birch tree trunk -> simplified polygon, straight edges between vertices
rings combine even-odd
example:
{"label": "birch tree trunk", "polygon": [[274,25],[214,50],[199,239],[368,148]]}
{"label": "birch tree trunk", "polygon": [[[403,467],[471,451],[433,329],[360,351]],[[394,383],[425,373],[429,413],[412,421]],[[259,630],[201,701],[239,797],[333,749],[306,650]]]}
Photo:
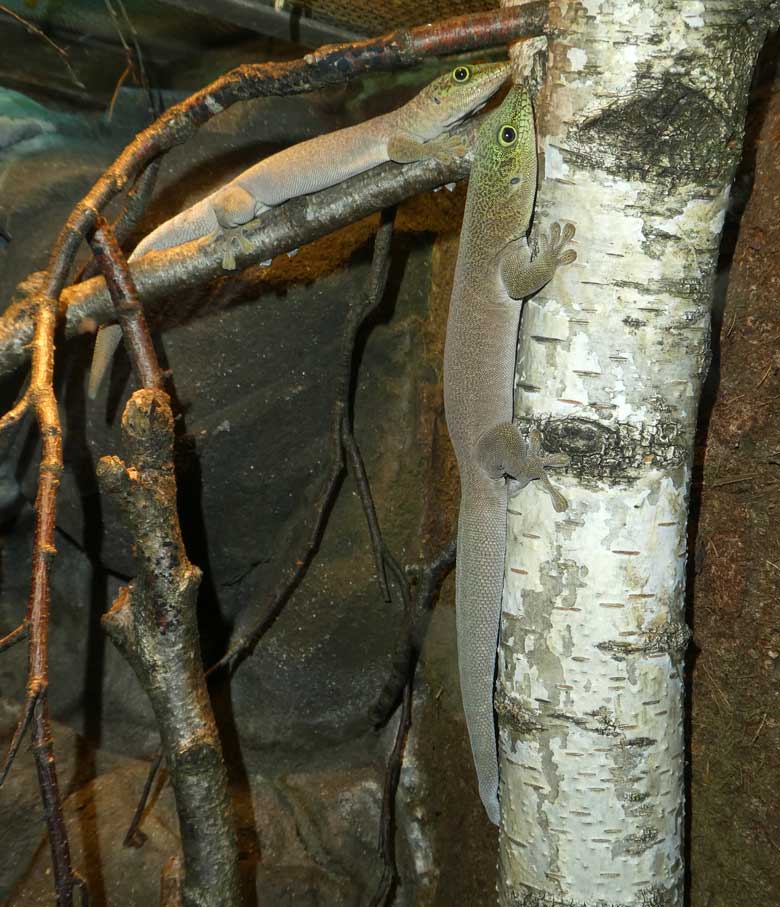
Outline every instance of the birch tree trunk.
{"label": "birch tree trunk", "polygon": [[542,230],[555,220],[575,223],[578,262],[559,271],[549,286],[524,306],[518,355],[515,417],[527,428],[540,428],[546,450],[568,452],[572,466],[553,480],[570,501],[568,511],[556,515],[546,494],[531,485],[509,503],[506,577],[496,696],[501,752],[500,904],[545,907],[679,907],[683,904],[684,758],[684,656],[689,635],[684,616],[688,499],[698,402],[709,359],[711,300],[720,239],[733,174],[741,153],[745,109],[753,66],[776,7],[746,0],[553,0],[547,74],[537,104],[542,179],[535,221]]}

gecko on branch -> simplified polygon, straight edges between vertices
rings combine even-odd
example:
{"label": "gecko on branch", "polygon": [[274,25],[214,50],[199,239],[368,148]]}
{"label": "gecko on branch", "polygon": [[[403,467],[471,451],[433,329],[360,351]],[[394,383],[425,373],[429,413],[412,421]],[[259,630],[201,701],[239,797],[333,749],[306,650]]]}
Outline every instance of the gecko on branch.
{"label": "gecko on branch", "polygon": [[553,224],[548,237],[541,237],[541,250],[532,258],[526,237],[533,212],[537,175],[536,139],[531,101],[527,91],[515,87],[479,128],[469,184],[447,327],[444,363],[444,396],[446,420],[459,466],[461,486],[456,569],[456,613],[458,656],[464,710],[483,804],[492,823],[499,824],[498,765],[493,699],[496,653],[504,581],[508,484],[512,495],[536,478],[550,494],[556,512],[566,509],[566,499],[551,486],[544,468],[567,466],[569,458],[562,454],[543,455],[538,432],[526,438],[512,421],[515,360],[522,301],[549,283],[558,266],[574,262],[577,253],[563,249],[574,236],[574,226]]}
{"label": "gecko on branch", "polygon": [[[230,270],[236,268],[232,241],[245,242],[242,231],[262,213],[295,197],[319,191],[388,161],[406,163],[430,157],[446,160],[463,151],[462,139],[448,134],[449,130],[482,107],[505,81],[509,74],[509,63],[460,64],[431,82],[406,104],[392,111],[347,128],[324,134],[292,146],[257,163],[214,192],[162,224],[142,240],[129,258],[135,260],[152,251],[165,249],[212,234],[223,250],[223,268]],[[89,398],[94,399],[121,338],[119,325],[105,325],[98,330],[88,388]]]}

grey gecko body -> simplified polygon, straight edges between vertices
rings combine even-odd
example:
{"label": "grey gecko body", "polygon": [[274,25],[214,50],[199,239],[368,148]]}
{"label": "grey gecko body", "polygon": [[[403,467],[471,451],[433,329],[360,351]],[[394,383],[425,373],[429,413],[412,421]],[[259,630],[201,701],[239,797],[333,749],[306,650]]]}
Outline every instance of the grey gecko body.
{"label": "grey gecko body", "polygon": [[[446,132],[484,105],[509,76],[509,63],[501,62],[457,66],[450,72],[436,78],[402,107],[353,126],[318,136],[290,147],[266,158],[244,171],[225,185],[159,226],[141,241],[129,259],[135,260],[152,251],[159,251],[212,234],[223,244],[223,266],[230,271],[236,266],[231,240],[244,241],[240,231],[263,212],[292,198],[319,191],[390,160],[402,163],[432,157],[446,160],[464,150],[461,139]],[[89,398],[94,399],[121,337],[119,325],[105,325],[98,330],[88,390]]]}
{"label": "grey gecko body", "polygon": [[575,253],[562,247],[575,235],[572,227],[553,226],[538,255],[532,258],[526,238],[531,219],[536,188],[537,156],[532,106],[527,91],[514,87],[500,106],[488,116],[479,131],[469,185],[447,327],[444,368],[444,392],[446,420],[459,465],[461,486],[456,575],[456,597],[458,652],[463,703],[482,801],[492,822],[499,824],[498,765],[493,703],[494,680],[505,566],[508,479],[519,489],[533,479],[540,479],[551,495],[556,510],[566,509],[566,500],[550,486],[544,467],[566,465],[568,458],[562,455],[542,456],[538,435],[526,439],[512,420],[516,348],[522,300],[549,282],[558,266],[575,260]]}

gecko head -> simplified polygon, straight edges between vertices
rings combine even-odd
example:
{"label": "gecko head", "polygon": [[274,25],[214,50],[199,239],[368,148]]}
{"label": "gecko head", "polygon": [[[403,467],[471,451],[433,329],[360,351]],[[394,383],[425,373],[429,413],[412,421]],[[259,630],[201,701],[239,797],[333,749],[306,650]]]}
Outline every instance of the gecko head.
{"label": "gecko head", "polygon": [[507,238],[518,238],[525,233],[530,219],[536,188],[537,156],[532,104],[529,94],[524,88],[514,87],[499,106],[486,117],[478,132],[470,182],[475,183],[479,191],[487,195],[486,204],[491,212],[491,219]]}
{"label": "gecko head", "polygon": [[446,73],[436,78],[415,97],[417,115],[429,122],[433,136],[453,126],[482,107],[498,90],[510,74],[510,66],[508,62],[501,63],[459,64]]}

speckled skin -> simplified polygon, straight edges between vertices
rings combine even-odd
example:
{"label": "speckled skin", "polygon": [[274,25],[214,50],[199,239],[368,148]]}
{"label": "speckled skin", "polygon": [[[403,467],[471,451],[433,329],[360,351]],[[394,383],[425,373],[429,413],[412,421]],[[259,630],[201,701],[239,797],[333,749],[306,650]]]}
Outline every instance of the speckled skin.
{"label": "speckled skin", "polygon": [[[159,226],[137,246],[130,258],[134,260],[153,250],[161,250],[212,234],[224,244],[223,266],[230,271],[236,266],[232,243],[233,234],[269,208],[295,197],[319,191],[388,161],[408,162],[428,157],[446,159],[464,150],[461,139],[447,135],[446,131],[484,105],[509,76],[509,63],[460,65],[434,80],[406,104],[396,110],[344,129],[318,136],[290,147],[259,162],[222,187]],[[121,337],[119,326],[111,325],[100,328],[96,341],[88,390],[89,398],[94,398]],[[455,78],[459,70],[469,74],[463,81]],[[235,238],[242,242],[240,231]]]}
{"label": "speckled skin", "polygon": [[[542,456],[537,434],[527,440],[513,423],[513,385],[518,331],[522,299],[536,292],[551,279],[558,265],[574,261],[575,252],[561,249],[573,236],[574,228],[554,225],[540,252],[532,260],[526,238],[533,210],[537,173],[536,143],[531,100],[525,91],[515,87],[480,128],[470,179],[448,320],[444,366],[444,395],[447,424],[460,468],[461,487],[456,576],[456,603],[459,664],[463,703],[478,779],[480,795],[492,823],[499,824],[497,748],[493,708],[493,690],[504,575],[508,478],[518,490],[533,479],[540,479],[551,494],[556,510],[566,509],[565,499],[552,489],[544,471],[546,466],[563,466],[569,461],[563,455]],[[501,143],[515,132],[515,141]]]}

